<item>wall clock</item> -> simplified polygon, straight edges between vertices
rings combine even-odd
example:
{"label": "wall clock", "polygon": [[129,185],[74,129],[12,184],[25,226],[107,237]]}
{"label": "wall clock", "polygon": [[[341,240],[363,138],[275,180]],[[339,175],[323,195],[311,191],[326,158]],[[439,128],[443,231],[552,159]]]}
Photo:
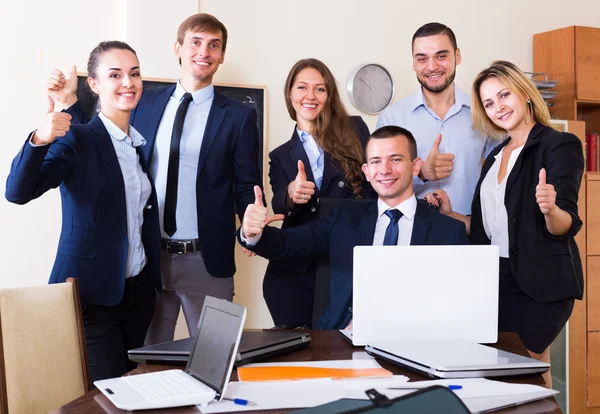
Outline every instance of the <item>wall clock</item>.
{"label": "wall clock", "polygon": [[394,84],[390,73],[382,65],[370,63],[358,67],[349,76],[347,87],[348,96],[352,104],[360,111],[367,114],[378,114],[391,103],[394,95]]}

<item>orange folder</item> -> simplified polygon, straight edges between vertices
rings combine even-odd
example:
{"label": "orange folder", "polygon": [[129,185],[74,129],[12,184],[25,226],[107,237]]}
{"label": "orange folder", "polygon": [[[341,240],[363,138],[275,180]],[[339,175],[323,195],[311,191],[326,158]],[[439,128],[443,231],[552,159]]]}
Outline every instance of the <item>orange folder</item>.
{"label": "orange folder", "polygon": [[373,377],[385,377],[394,375],[389,371],[382,368],[327,368],[304,366],[258,366],[254,367],[240,367],[237,369],[239,381],[262,381],[285,380],[294,380],[324,378],[333,378],[337,379],[344,378]]}

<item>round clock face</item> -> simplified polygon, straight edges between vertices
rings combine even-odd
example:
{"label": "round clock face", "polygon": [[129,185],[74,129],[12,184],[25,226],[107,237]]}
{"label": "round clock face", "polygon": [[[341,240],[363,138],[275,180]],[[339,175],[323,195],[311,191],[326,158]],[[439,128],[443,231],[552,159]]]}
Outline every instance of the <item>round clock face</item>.
{"label": "round clock face", "polygon": [[347,89],[352,104],[360,111],[369,114],[377,114],[387,107],[392,101],[394,93],[394,87],[392,78],[389,72],[383,66],[376,64],[368,64],[358,68],[349,78]]}

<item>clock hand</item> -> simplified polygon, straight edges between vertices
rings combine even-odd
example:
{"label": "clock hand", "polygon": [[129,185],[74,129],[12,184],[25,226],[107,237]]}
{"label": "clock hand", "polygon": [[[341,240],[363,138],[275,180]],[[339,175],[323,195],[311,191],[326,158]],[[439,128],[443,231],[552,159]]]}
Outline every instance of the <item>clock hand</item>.
{"label": "clock hand", "polygon": [[364,82],[368,87],[371,91],[374,91],[373,87],[362,77],[360,77],[360,80]]}

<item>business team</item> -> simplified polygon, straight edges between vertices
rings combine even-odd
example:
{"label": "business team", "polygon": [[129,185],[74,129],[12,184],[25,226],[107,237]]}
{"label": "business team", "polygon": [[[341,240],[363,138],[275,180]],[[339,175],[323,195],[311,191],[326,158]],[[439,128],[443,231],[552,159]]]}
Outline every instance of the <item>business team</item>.
{"label": "business team", "polygon": [[[445,25],[430,22],[417,30],[412,40],[413,68],[421,85],[420,91],[384,110],[372,135],[360,117],[349,117],[341,101],[333,76],[325,64],[315,59],[300,59],[289,72],[284,91],[288,113],[297,124],[290,140],[269,154],[274,216],[267,216],[258,164],[257,112],[216,92],[211,80],[225,57],[228,30],[213,15],[196,14],[185,20],[178,29],[175,52],[181,67],[178,85],[142,91],[140,65],[132,48],[121,42],[103,42],[90,54],[88,84],[100,101],[100,114],[89,122],[76,97],[76,69],[66,76],[56,69],[48,81],[49,108],[43,125],[29,136],[13,163],[5,194],[9,201],[24,203],[59,185],[63,202],[63,228],[50,283],[62,282],[68,277],[80,278],[86,338],[93,380],[120,375],[130,369],[125,350],[142,345],[172,340],[179,307],[183,308],[190,334],[194,335],[205,295],[233,299],[235,225],[234,202],[243,225],[237,235],[244,247],[270,260],[263,286],[265,299],[276,325],[310,325],[317,255],[328,255],[331,263],[330,303],[318,323],[319,328],[342,328],[351,322],[352,248],[356,245],[389,245],[468,244],[468,231],[474,244],[499,244],[501,253],[500,328],[517,332],[534,355],[546,360],[548,347],[571,314],[574,298],[581,298],[583,285],[580,256],[573,239],[582,224],[577,214],[577,195],[583,170],[582,146],[575,136],[548,128],[549,113],[541,97],[518,68],[506,62],[496,62],[477,77],[471,100],[453,84],[457,65],[463,60],[453,31]],[[367,208],[344,202],[327,218],[317,220],[319,197],[374,200]],[[533,254],[543,271],[522,259]],[[284,220],[282,231],[267,225],[274,220]],[[537,251],[520,240],[536,239]],[[499,135],[507,132],[511,137],[500,144]],[[54,113],[54,101],[67,110]],[[536,321],[545,321],[549,328],[536,328]],[[497,143],[496,149],[480,163]]]}

